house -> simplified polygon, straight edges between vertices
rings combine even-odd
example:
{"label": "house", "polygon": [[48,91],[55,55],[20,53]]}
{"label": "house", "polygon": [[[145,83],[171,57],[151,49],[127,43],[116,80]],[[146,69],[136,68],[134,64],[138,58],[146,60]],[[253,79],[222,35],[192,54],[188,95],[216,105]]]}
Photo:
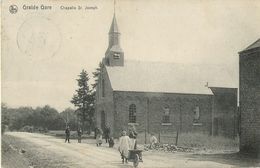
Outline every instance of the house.
{"label": "house", "polygon": [[[111,132],[114,137],[118,137],[122,130],[127,130],[129,125],[134,125],[140,134],[156,133],[161,133],[192,132],[197,132],[214,135],[237,136],[237,88],[236,79],[233,71],[227,67],[212,65],[191,65],[157,62],[144,62],[140,61],[126,60],[124,52],[120,44],[120,34],[115,16],[114,16],[109,33],[109,45],[102,62],[101,72],[97,86],[96,103],[96,122],[97,126],[103,128],[107,125],[111,127]],[[131,56],[125,55],[129,58]]]}
{"label": "house", "polygon": [[239,86],[240,114],[240,132],[241,130],[240,137],[240,151],[244,153],[252,153],[258,155],[260,158],[260,38],[244,50],[239,53],[239,82],[240,88]]}

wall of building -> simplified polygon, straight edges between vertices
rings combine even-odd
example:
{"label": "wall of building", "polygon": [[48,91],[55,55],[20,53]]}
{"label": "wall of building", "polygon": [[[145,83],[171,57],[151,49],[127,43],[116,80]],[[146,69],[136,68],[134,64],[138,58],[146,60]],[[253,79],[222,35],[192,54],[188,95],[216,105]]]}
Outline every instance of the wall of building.
{"label": "wall of building", "polygon": [[253,49],[249,51],[245,51],[240,53],[240,103],[241,123],[240,130],[241,128],[240,145],[240,151],[245,152],[256,153],[260,157],[260,48],[256,48],[258,49]]}
{"label": "wall of building", "polygon": [[211,89],[214,94],[214,98],[213,103],[214,101],[213,114],[214,121],[213,128],[213,135],[218,136],[218,135],[228,137],[236,137],[238,134],[238,121],[237,100],[237,89],[235,88],[225,88],[211,87]]}
{"label": "wall of building", "polygon": [[[113,91],[108,75],[105,68],[102,68],[97,88],[96,115],[96,126],[100,128],[102,127],[101,116],[103,110],[105,114],[105,121],[103,124],[109,125],[111,129],[111,135],[115,137],[119,136],[122,130],[127,130],[129,126],[129,107],[132,103],[136,105],[137,115],[137,121],[135,125],[139,133],[154,133],[158,135],[158,133],[176,135],[177,131],[186,133],[191,132],[198,132],[206,134],[212,134],[212,125],[213,117],[218,118],[222,121],[219,125],[218,131],[218,135],[230,136],[236,134],[237,127],[235,118],[236,116],[237,99],[233,89],[229,89],[223,88],[221,92],[215,92],[214,95],[185,94],[163,93],[128,92],[124,91]],[[168,106],[170,110],[170,123],[162,123],[162,119],[164,114],[164,106]],[[199,120],[194,121],[194,116],[196,107],[199,107]],[[104,85],[105,95],[102,95],[102,82],[105,81]],[[214,111],[214,117],[212,114]]]}
{"label": "wall of building", "polygon": [[[163,132],[171,133],[175,134],[179,128],[181,132],[200,132],[210,134],[211,128],[211,121],[212,95],[202,95],[178,94],[156,93],[129,92],[128,92],[114,92],[115,112],[115,136],[120,134],[121,130],[128,128],[129,117],[129,107],[132,103],[136,105],[137,114],[137,118],[136,127],[138,132],[156,133]],[[163,125],[162,120],[164,113],[164,109],[163,109],[165,105],[169,106],[170,112],[170,123],[164,124]],[[199,106],[200,110],[200,117],[197,123],[194,123],[194,111],[196,106]]]}
{"label": "wall of building", "polygon": [[[105,122],[103,126],[107,124],[110,128],[112,133],[114,130],[114,110],[113,93],[111,85],[109,81],[108,75],[105,68],[103,66],[101,69],[101,73],[99,79],[96,92],[96,105],[95,103],[96,108],[95,115],[96,123],[96,127],[101,128],[102,128],[101,118],[102,112],[103,111],[104,111],[105,117]],[[103,89],[102,82],[104,82],[104,96],[102,95]]]}

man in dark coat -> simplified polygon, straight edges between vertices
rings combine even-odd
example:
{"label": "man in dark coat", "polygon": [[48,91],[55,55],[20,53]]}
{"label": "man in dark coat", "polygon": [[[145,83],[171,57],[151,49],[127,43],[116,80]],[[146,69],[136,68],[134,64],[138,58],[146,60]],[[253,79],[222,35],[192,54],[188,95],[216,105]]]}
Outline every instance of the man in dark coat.
{"label": "man in dark coat", "polygon": [[98,130],[97,126],[96,128],[95,126],[94,133],[94,139],[96,139],[97,134]]}
{"label": "man in dark coat", "polygon": [[65,143],[68,141],[68,143],[70,143],[69,139],[70,141],[70,129],[68,125],[65,131],[66,136]]}
{"label": "man in dark coat", "polygon": [[82,131],[80,127],[77,132],[78,134],[78,143],[82,143],[81,142]]}
{"label": "man in dark coat", "polygon": [[106,142],[107,143],[109,139],[110,135],[110,127],[106,126],[104,132],[104,134]]}

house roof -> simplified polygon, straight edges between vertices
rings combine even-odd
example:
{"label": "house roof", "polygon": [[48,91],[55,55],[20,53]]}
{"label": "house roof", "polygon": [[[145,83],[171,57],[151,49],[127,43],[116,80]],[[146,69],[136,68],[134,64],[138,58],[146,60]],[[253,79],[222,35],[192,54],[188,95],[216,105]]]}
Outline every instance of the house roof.
{"label": "house roof", "polygon": [[201,94],[212,95],[213,93],[209,88],[205,86],[208,81],[208,86],[224,87],[233,88],[238,88],[238,74],[231,70],[227,67],[215,65],[195,65],[179,64],[171,63],[153,62],[149,62],[133,61],[125,60],[124,66],[106,66],[107,71],[111,84],[113,91],[124,91],[147,92],[176,93],[187,94]]}
{"label": "house roof", "polygon": [[245,51],[256,48],[260,48],[260,38],[252,44],[250,45],[245,49],[242,51]]}

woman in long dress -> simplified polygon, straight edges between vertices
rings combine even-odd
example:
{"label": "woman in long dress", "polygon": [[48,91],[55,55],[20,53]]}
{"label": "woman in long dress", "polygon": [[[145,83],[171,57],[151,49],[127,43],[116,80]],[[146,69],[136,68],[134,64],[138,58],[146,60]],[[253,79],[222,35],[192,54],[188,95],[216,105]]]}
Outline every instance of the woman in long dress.
{"label": "woman in long dress", "polygon": [[121,155],[122,161],[123,164],[124,162],[127,163],[128,161],[128,154],[130,147],[130,138],[126,135],[126,131],[124,131],[123,130],[122,135],[119,139],[119,147],[118,149]]}
{"label": "woman in long dress", "polygon": [[102,142],[102,134],[103,134],[101,129],[99,128],[98,127],[96,138],[96,144],[97,146],[101,146]]}

